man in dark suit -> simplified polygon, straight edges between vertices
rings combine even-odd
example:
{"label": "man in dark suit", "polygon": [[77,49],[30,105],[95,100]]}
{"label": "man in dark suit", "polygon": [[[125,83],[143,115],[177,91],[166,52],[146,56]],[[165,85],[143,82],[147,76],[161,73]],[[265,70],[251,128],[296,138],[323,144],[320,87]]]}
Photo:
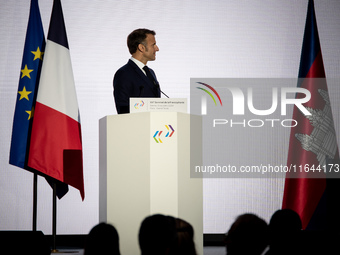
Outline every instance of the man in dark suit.
{"label": "man in dark suit", "polygon": [[127,45],[132,56],[129,60],[127,64],[120,68],[114,75],[113,83],[114,91],[113,91],[117,112],[118,114],[125,113],[129,113],[129,101],[130,97],[160,97],[160,90],[158,81],[154,72],[146,66],[148,61],[154,61],[156,57],[156,52],[160,50],[156,44],[154,31],[146,29],[137,29],[130,33],[127,39]]}

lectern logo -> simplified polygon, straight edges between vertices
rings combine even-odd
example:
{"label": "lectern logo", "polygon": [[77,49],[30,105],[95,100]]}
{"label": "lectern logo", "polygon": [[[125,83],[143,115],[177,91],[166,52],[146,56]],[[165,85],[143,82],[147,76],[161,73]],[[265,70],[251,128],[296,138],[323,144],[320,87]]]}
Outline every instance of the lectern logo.
{"label": "lectern logo", "polygon": [[138,103],[135,103],[134,108],[137,109],[138,109],[144,106],[144,102],[142,100]]}
{"label": "lectern logo", "polygon": [[[167,130],[163,133],[163,130],[156,131],[153,137],[156,143],[163,143],[162,139],[165,138],[169,138],[173,136],[171,135],[173,135],[175,131],[173,127],[171,126],[173,125],[165,125],[166,129]],[[166,134],[165,136],[162,137],[162,133],[163,135],[165,132]]]}

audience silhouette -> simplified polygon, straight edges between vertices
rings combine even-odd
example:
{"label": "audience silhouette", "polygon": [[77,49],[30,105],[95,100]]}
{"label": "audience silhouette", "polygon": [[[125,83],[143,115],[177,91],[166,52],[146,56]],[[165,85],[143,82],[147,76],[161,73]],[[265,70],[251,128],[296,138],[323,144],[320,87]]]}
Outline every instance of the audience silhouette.
{"label": "audience silhouette", "polygon": [[227,233],[225,239],[226,250],[228,255],[259,255],[263,252],[267,245],[267,240],[268,226],[265,221],[254,214],[247,213],[241,215],[237,217],[235,221],[230,228]]}
{"label": "audience silhouette", "polygon": [[175,245],[174,246],[171,250],[171,254],[174,255],[197,255],[194,240],[194,230],[191,224],[184,220],[176,217],[175,221],[176,235],[177,233]]}
{"label": "audience silhouette", "polygon": [[161,214],[157,214],[146,217],[142,222],[140,228],[138,237],[139,239],[139,244],[142,255],[166,255],[170,254],[171,248],[175,245],[176,239],[175,218],[170,216],[166,216]]}
{"label": "audience silhouette", "polygon": [[302,250],[301,251],[302,245],[301,241],[302,233],[302,225],[300,217],[295,211],[288,209],[280,209],[275,212],[272,216],[269,223],[269,249],[266,254],[267,255],[293,254],[301,254]]}
{"label": "audience silhouette", "polygon": [[84,255],[98,255],[102,254],[113,255],[120,255],[119,244],[119,238],[118,233],[114,226],[110,224],[104,223],[100,223],[93,227],[87,236],[84,251]]}
{"label": "audience silhouette", "polygon": [[[305,237],[302,230],[302,224],[299,215],[291,209],[280,209],[273,214],[270,220],[269,225],[255,214],[249,213],[242,214],[237,217],[226,234],[225,239],[225,243],[227,255],[261,255],[306,254],[307,249],[312,254],[316,253],[303,240]],[[141,255],[197,255],[194,240],[194,229],[190,223],[182,219],[160,214],[155,214],[146,217],[141,223],[138,236]],[[105,223],[100,223],[92,228],[87,237],[84,250],[84,255],[105,254],[120,255],[118,233],[113,225]]]}

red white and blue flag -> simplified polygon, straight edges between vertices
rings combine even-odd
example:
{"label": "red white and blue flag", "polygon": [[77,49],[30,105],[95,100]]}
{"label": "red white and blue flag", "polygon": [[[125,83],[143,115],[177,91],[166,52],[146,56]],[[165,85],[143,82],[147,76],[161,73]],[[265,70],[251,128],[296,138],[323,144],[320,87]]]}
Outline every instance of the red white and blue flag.
{"label": "red white and blue flag", "polygon": [[79,112],[70,55],[63,14],[60,0],[54,0],[43,63],[41,73],[32,129],[30,149],[28,165],[46,175],[77,188],[80,192],[82,199],[84,199],[84,192],[83,169],[81,128]]}
{"label": "red white and blue flag", "polygon": [[303,229],[316,230],[323,230],[327,228],[329,212],[329,199],[330,195],[327,186],[331,181],[326,178],[326,174],[320,175],[316,178],[308,178],[308,174],[306,169],[313,168],[324,171],[324,167],[328,169],[328,165],[333,162],[338,162],[339,156],[336,137],[328,91],[327,84],[325,80],[325,73],[316,20],[313,0],[309,1],[301,55],[298,85],[310,91],[311,99],[303,105],[311,112],[311,116],[305,116],[295,106],[293,112],[293,119],[298,121],[298,125],[291,128],[287,165],[296,167],[303,170],[300,176],[295,176],[292,179],[288,173],[285,181],[284,194],[282,208],[287,208],[295,211],[300,215]]}

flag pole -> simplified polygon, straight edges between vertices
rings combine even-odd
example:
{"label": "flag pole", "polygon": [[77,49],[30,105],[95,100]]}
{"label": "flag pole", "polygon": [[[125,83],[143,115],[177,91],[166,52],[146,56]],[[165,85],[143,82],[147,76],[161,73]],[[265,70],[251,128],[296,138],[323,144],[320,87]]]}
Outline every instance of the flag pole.
{"label": "flag pole", "polygon": [[33,232],[36,232],[37,230],[37,173],[34,173],[33,182],[33,219],[32,226]]}
{"label": "flag pole", "polygon": [[[27,29],[22,60],[22,67],[18,87],[18,93],[23,93],[27,96],[21,97],[17,97],[13,122],[11,144],[9,162],[10,164],[30,171],[35,169],[28,167],[28,157],[30,142],[31,131],[33,116],[35,105],[35,99],[40,75],[42,56],[45,49],[45,40],[38,3],[38,0],[31,0]],[[33,180],[32,223],[32,231],[36,233],[37,227],[37,173],[32,171],[34,175]],[[28,100],[20,100],[25,98]]]}
{"label": "flag pole", "polygon": [[52,236],[53,240],[52,253],[56,253],[59,251],[56,248],[56,223],[57,205],[56,193],[57,185],[55,179],[53,182],[53,212],[52,229]]}

